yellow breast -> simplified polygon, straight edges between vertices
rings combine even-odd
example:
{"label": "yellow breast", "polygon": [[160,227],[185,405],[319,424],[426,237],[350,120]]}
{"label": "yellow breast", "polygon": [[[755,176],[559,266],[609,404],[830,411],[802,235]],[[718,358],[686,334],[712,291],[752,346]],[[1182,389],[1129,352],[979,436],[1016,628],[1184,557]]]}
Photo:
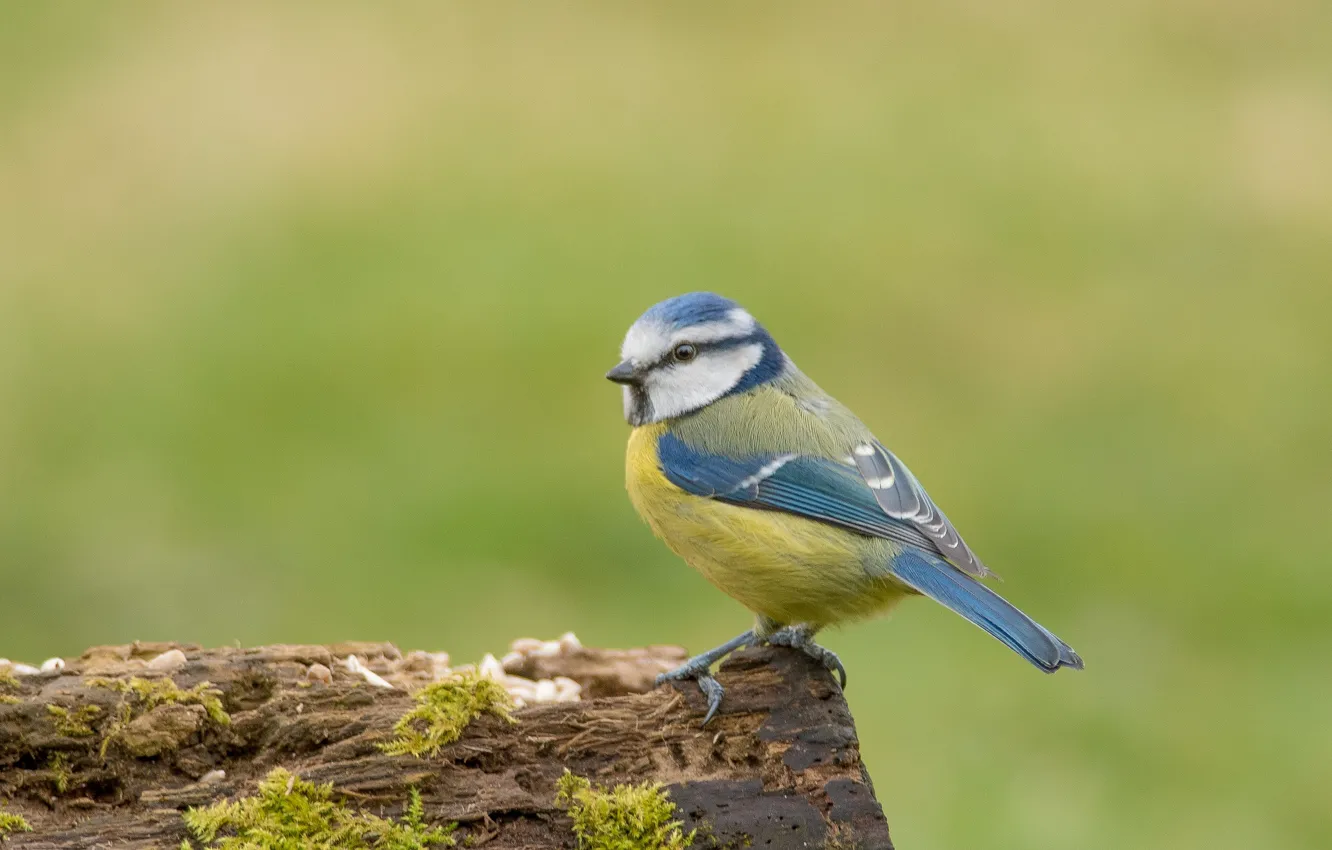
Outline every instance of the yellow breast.
{"label": "yellow breast", "polygon": [[715,585],[753,611],[781,623],[826,624],[883,613],[907,592],[902,586],[867,572],[867,566],[886,564],[897,549],[888,541],[866,537],[819,522],[780,512],[752,509],[690,494],[673,485],[661,471],[656,442],[667,426],[660,423],[638,428],[631,433],[626,458],[626,483],[631,501],[650,527],[671,549]]}

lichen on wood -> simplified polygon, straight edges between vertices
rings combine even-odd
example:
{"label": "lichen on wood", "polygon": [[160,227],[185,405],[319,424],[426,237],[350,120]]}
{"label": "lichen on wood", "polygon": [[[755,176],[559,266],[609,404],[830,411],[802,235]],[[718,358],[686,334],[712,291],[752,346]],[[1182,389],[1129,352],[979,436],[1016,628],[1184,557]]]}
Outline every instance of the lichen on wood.
{"label": "lichen on wood", "polygon": [[[405,758],[383,752],[397,725],[421,705],[412,696],[439,677],[438,664],[421,664],[389,644],[351,643],[330,646],[202,647],[158,643],[95,648],[59,669],[22,677],[15,704],[0,705],[0,802],[35,831],[10,835],[15,850],[66,850],[103,846],[134,850],[214,846],[240,833],[221,826],[206,845],[181,815],[250,798],[276,767],[316,788],[333,785],[329,803],[422,832],[459,824],[449,838],[491,850],[576,846],[572,800],[556,801],[565,769],[602,793],[661,782],[683,839],[696,829],[695,847],[823,847],[831,842],[861,850],[890,850],[887,827],[860,759],[853,722],[840,691],[824,669],[800,653],[770,648],[743,650],[717,672],[728,697],[714,723],[700,729],[704,698],[689,683],[652,688],[653,677],[685,655],[678,647],[620,651],[581,647],[512,659],[538,681],[566,676],[594,699],[531,703],[512,712],[516,724],[483,710],[430,758]],[[133,679],[166,683],[153,661],[170,651],[174,656],[170,687],[182,693],[212,694],[231,722],[219,724],[198,702],[154,700]],[[101,708],[87,723],[96,735],[70,736],[56,729],[46,705]],[[101,758],[97,751],[126,703],[132,717]],[[345,663],[351,654],[394,687],[375,687]],[[124,685],[91,684],[102,678]],[[418,729],[429,740],[423,716]]]}
{"label": "lichen on wood", "polygon": [[95,733],[90,724],[102,713],[102,709],[95,705],[83,705],[72,710],[63,706],[48,703],[46,710],[51,717],[54,727],[60,734],[72,737],[92,737]]}
{"label": "lichen on wood", "polygon": [[188,689],[181,689],[170,676],[154,679],[135,677],[125,679],[93,677],[87,680],[87,686],[106,689],[120,694],[121,698],[110,724],[104,732],[98,753],[104,758],[109,747],[114,743],[124,746],[131,755],[141,758],[155,756],[166,750],[178,746],[199,730],[203,715],[219,726],[228,726],[232,720],[221,702],[221,692],[206,680]]}
{"label": "lichen on wood", "polygon": [[170,676],[157,679],[147,679],[136,677],[121,679],[94,677],[87,680],[88,686],[105,688],[121,694],[125,697],[125,704],[134,709],[146,712],[164,704],[200,705],[213,721],[221,725],[229,725],[230,717],[224,709],[220,697],[222,693],[206,680],[187,690],[179,687]]}

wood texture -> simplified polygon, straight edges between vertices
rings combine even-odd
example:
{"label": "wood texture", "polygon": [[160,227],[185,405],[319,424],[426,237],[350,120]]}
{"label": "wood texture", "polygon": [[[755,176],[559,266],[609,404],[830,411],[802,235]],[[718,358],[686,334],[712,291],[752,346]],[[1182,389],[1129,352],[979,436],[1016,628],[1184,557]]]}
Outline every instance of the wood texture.
{"label": "wood texture", "polygon": [[[391,644],[209,649],[163,643],[94,648],[56,673],[24,677],[3,692],[18,701],[0,705],[0,809],[27,817],[35,832],[10,836],[13,848],[175,848],[186,837],[181,810],[250,792],[268,771],[280,765],[313,782],[331,782],[346,802],[377,814],[400,815],[409,785],[420,789],[430,823],[459,822],[459,836],[494,849],[575,847],[569,820],[554,801],[554,783],[566,768],[602,784],[658,780],[666,784],[687,828],[702,827],[698,845],[767,848],[831,847],[891,850],[888,829],[860,757],[854,723],[841,694],[824,670],[797,652],[768,648],[739,652],[719,672],[728,694],[722,712],[706,729],[699,726],[703,700],[692,685],[651,689],[652,677],[683,657],[676,647],[626,651],[579,649],[563,656],[524,660],[528,677],[573,677],[592,699],[528,706],[512,726],[490,716],[480,718],[436,758],[388,757],[375,747],[412,703],[406,689],[373,688],[341,662],[353,652],[372,669],[402,683],[411,666]],[[161,677],[147,662],[173,647],[183,651],[187,661],[169,674],[182,689],[211,681],[231,718],[230,726],[213,722],[201,706],[162,705],[136,736],[119,736],[99,756],[99,747],[120,709],[121,694],[90,682],[90,677]],[[51,712],[52,704],[74,719],[83,706],[99,706],[84,735]],[[318,663],[332,671],[332,682],[311,681],[309,670]]]}

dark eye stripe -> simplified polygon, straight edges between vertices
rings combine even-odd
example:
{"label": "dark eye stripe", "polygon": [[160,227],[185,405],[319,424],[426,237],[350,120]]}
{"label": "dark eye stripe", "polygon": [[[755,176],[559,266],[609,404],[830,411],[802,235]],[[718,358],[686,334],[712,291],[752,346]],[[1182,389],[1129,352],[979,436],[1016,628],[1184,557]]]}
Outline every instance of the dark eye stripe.
{"label": "dark eye stripe", "polygon": [[[700,343],[684,342],[679,343],[647,368],[654,369],[682,362],[692,362],[697,360],[701,355],[716,351],[724,351],[763,341],[758,333],[741,337],[737,337]],[[686,361],[679,361],[674,356],[674,350],[682,345],[691,345],[695,352],[693,357]]]}

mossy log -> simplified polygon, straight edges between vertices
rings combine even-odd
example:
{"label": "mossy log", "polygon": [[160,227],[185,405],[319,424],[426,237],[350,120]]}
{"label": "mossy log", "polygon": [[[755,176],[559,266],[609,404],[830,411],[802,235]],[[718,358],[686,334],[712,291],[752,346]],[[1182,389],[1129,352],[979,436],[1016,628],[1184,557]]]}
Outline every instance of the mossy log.
{"label": "mossy log", "polygon": [[[188,809],[248,795],[277,766],[313,783],[332,783],[336,799],[365,813],[400,818],[413,788],[419,791],[427,824],[457,824],[458,845],[498,848],[575,848],[569,815],[556,799],[556,786],[567,769],[599,786],[659,780],[677,807],[679,819],[699,847],[834,847],[891,850],[888,828],[862,762],[851,714],[828,673],[798,652],[767,648],[738,652],[719,672],[728,696],[719,717],[701,729],[703,699],[693,686],[651,688],[654,674],[678,663],[684,652],[668,646],[627,652],[581,648],[564,655],[527,660],[529,677],[567,676],[583,685],[584,700],[533,704],[515,712],[516,724],[486,713],[432,758],[385,754],[395,723],[412,709],[411,683],[398,676],[395,688],[377,687],[344,663],[349,654],[390,680],[408,668],[397,649],[387,644],[206,649],[173,643],[94,648],[61,669],[8,681],[0,701],[0,811],[23,817],[33,831],[10,833],[6,840],[15,848],[177,848],[189,836],[182,815]],[[176,668],[165,672],[148,663],[172,649]],[[137,681],[141,694],[107,681]],[[167,688],[150,688],[142,683],[170,678]]]}

